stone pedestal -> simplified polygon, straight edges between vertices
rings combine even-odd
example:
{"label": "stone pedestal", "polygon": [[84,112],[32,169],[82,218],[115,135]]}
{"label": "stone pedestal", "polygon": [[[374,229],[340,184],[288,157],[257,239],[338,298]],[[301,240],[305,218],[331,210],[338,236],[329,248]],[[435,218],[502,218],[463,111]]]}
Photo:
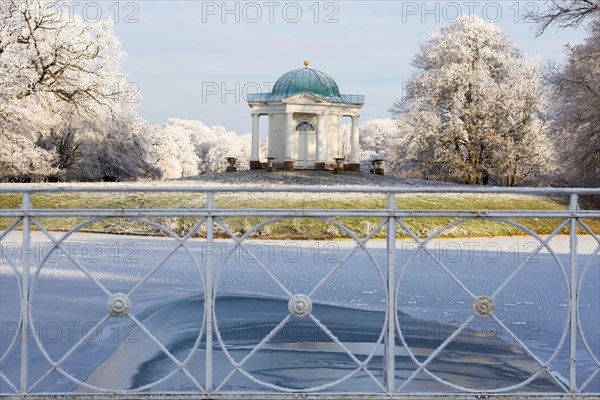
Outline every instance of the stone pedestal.
{"label": "stone pedestal", "polygon": [[261,170],[262,168],[260,161],[256,160],[256,161],[251,160],[250,163],[250,170]]}
{"label": "stone pedestal", "polygon": [[371,174],[372,173],[383,176],[385,174],[384,169],[384,161],[386,160],[380,159],[374,159],[376,160],[372,160],[373,169],[371,170]]}
{"label": "stone pedestal", "polygon": [[266,170],[270,172],[274,171],[275,169],[274,161],[277,159],[273,157],[268,157],[267,160]]}
{"label": "stone pedestal", "polygon": [[360,172],[360,163],[349,163],[349,167],[348,167],[350,172]]}
{"label": "stone pedestal", "polygon": [[338,173],[339,174],[343,173],[344,169],[344,158],[334,158],[336,165],[334,169],[334,173]]}
{"label": "stone pedestal", "polygon": [[293,160],[284,160],[284,170],[290,171],[294,169],[295,167],[295,161]]}
{"label": "stone pedestal", "polygon": [[235,172],[237,171],[237,167],[236,169],[235,164],[237,160],[235,157],[226,157],[226,159],[229,165],[227,166],[226,171],[229,172]]}

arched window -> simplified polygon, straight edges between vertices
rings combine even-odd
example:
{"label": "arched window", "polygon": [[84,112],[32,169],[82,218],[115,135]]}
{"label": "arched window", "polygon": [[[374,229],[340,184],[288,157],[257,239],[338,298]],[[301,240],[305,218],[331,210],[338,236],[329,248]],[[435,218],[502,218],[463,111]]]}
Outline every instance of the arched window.
{"label": "arched window", "polygon": [[313,132],[315,131],[315,127],[314,124],[309,121],[302,121],[296,126],[296,130],[299,132]]}

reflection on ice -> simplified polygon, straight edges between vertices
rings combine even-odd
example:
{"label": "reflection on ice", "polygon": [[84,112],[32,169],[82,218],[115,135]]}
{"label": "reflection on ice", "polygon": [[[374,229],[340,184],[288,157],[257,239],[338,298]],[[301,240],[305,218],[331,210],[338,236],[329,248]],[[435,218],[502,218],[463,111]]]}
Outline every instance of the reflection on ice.
{"label": "reflection on ice", "polygon": [[[342,307],[314,304],[313,315],[327,327],[340,343],[336,342],[309,319],[292,318],[276,335],[272,335],[273,330],[286,316],[288,302],[284,299],[229,296],[217,299],[216,312],[218,333],[229,355],[237,363],[245,359],[260,342],[267,338],[266,344],[243,364],[243,370],[261,382],[291,389],[308,389],[330,383],[352,374],[351,378],[335,386],[335,390],[361,391],[374,384],[372,378],[354,372],[361,369],[358,363],[368,362],[367,367],[374,377],[383,378],[383,343],[381,335],[385,316],[382,312],[364,311]],[[540,368],[523,352],[487,333],[466,329],[430,364],[429,371],[448,381],[470,388],[489,390],[515,385],[528,378]],[[162,351],[147,352],[152,342],[147,337],[135,343],[124,344],[89,376],[86,382],[97,386],[114,388],[115,382],[119,383],[118,389],[134,389],[148,385],[177,370],[174,364]],[[194,312],[203,308],[203,299],[191,298],[162,308],[142,321],[180,362],[189,358],[188,371],[204,371],[203,342],[199,348],[194,348],[199,334],[197,327],[202,318],[201,313]],[[400,327],[408,327],[405,337],[407,346],[415,357],[422,363],[457,327],[416,319],[399,312]],[[215,342],[214,380],[224,380],[234,367]],[[396,365],[400,380],[416,368],[405,347],[398,345],[396,349]],[[228,390],[260,390],[265,388],[237,372],[222,387]],[[549,376],[543,373],[526,390],[555,391],[559,389]],[[175,388],[183,391],[191,382],[182,375],[170,379],[168,385],[158,385],[158,389]],[[426,376],[415,379],[411,386],[425,387],[435,383],[431,377]],[[256,310],[248,319],[245,310]]]}

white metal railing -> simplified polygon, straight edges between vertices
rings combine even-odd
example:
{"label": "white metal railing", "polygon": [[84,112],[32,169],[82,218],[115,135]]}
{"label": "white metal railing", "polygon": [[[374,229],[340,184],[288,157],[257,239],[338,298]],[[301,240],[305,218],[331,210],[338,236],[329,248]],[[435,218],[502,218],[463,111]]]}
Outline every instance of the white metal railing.
{"label": "white metal railing", "polygon": [[[11,299],[10,307],[20,307],[17,332],[0,347],[0,397],[17,398],[208,398],[214,399],[237,398],[277,399],[284,398],[362,398],[366,399],[441,398],[598,398],[598,393],[589,393],[589,386],[600,378],[600,357],[591,346],[581,323],[579,297],[581,288],[589,271],[599,267],[600,238],[584,220],[600,218],[600,210],[580,210],[578,204],[578,195],[600,195],[600,189],[421,187],[391,188],[261,187],[227,187],[124,185],[4,185],[0,186],[0,195],[17,194],[22,196],[21,207],[0,210],[2,219],[11,221],[0,235],[0,241],[18,233],[22,240],[23,256],[19,263],[3,256],[2,260],[17,281],[20,299]],[[232,354],[219,329],[215,304],[219,300],[216,291],[222,267],[237,248],[252,258],[247,243],[252,234],[268,225],[289,218],[312,218],[322,220],[344,232],[356,245],[307,293],[295,293],[258,258],[253,261],[288,298],[289,314],[279,323],[241,359]],[[50,355],[36,325],[31,306],[35,287],[48,256],[40,260],[33,259],[32,230],[40,231],[56,252],[60,252],[104,294],[108,309],[99,321],[58,359]],[[424,252],[440,270],[451,278],[472,302],[472,315],[461,323],[425,357],[417,355],[408,343],[398,316],[398,296],[407,268],[414,256],[400,262],[396,233],[404,230],[419,250]],[[65,248],[67,239],[91,223],[115,217],[126,218],[151,226],[174,240],[175,246],[126,293],[114,292]],[[536,247],[503,281],[495,291],[481,295],[469,288],[428,246],[441,232],[471,220],[488,220],[501,221],[518,228],[535,239]],[[313,294],[360,249],[369,256],[382,283],[385,294],[385,318],[379,337],[366,357],[361,359],[323,322],[311,312]],[[175,364],[175,370],[156,381],[131,390],[111,389],[96,386],[77,377],[65,366],[67,361],[90,337],[93,332],[112,317],[128,319],[136,329],[146,334],[163,355]],[[543,358],[505,324],[494,312],[495,303],[503,290],[514,280],[530,259],[546,250],[556,262],[565,282],[568,299],[565,328],[550,357]],[[179,358],[146,327],[144,321],[131,310],[131,297],[141,287],[147,284],[180,248],[185,250],[198,271],[203,293],[204,313],[198,335],[188,356]],[[464,333],[476,317],[488,319],[504,330],[512,342],[538,367],[526,379],[511,385],[489,389],[472,388],[449,380],[431,370],[430,366],[457,337]],[[246,364],[274,338],[294,317],[310,321],[352,361],[347,374],[320,385],[301,389],[279,383],[266,382],[245,369]],[[31,196],[41,193],[195,193],[207,195],[205,207],[196,209],[41,209],[32,207]],[[569,209],[560,210],[406,210],[396,204],[398,194],[458,194],[476,193],[489,194],[560,195],[570,197]],[[387,207],[383,209],[289,209],[273,208],[225,209],[216,207],[215,196],[221,193],[246,193],[269,192],[352,194],[378,194],[387,196]],[[215,227],[226,233],[232,246],[223,259],[217,261],[211,252],[201,261],[194,256],[194,247],[216,244]],[[407,224],[406,219],[437,218],[454,218],[452,223],[422,239]],[[521,218],[557,219],[561,221],[549,236],[542,237],[515,220]],[[363,374],[378,389],[365,392],[335,392],[336,386],[359,373]],[[335,218],[377,218],[381,221],[365,237],[361,237]],[[186,217],[197,219],[192,228],[182,237],[151,218]],[[77,386],[77,392],[57,393],[45,391],[42,384],[46,378],[57,373]],[[84,218],[68,232],[60,235],[49,231],[41,218]],[[568,229],[570,237],[569,261],[565,263],[558,257],[550,243],[564,229]],[[406,390],[423,374],[446,388],[446,392],[414,392]],[[257,217],[263,220],[240,236],[227,224],[227,217]],[[154,389],[177,372],[184,375],[191,384],[183,391],[158,391]],[[380,230],[386,233],[384,265],[380,266],[367,245]],[[227,390],[227,383],[234,374],[240,374],[259,387],[260,391]],[[556,387],[554,392],[529,391],[526,386],[545,373]],[[595,249],[582,263],[577,250],[581,232],[594,240]],[[399,351],[414,362],[415,369],[400,377],[396,363]],[[229,362],[230,372],[217,380],[214,374],[216,349],[222,353],[218,362]],[[582,377],[578,376],[577,362],[583,351],[595,366]],[[51,367],[32,377],[31,370],[38,365],[31,355],[34,348]],[[568,377],[558,373],[555,366],[563,352],[568,352]],[[7,359],[20,355],[18,380],[7,371]],[[192,369],[190,359],[202,349],[205,368]],[[383,347],[381,367],[374,361],[378,347]],[[205,229],[205,239],[192,241],[201,229]],[[0,269],[0,279],[8,280]]]}

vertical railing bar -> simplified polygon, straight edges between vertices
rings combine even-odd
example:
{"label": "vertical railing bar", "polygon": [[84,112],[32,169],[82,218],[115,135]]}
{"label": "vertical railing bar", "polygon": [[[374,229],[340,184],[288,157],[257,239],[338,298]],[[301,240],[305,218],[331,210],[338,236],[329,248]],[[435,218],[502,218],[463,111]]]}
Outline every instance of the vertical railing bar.
{"label": "vertical railing bar", "polygon": [[[388,321],[385,343],[385,385],[389,394],[395,391],[395,321],[396,317],[395,274],[396,228],[396,222],[395,217],[391,216],[388,219],[386,236],[387,240],[387,279],[388,303],[387,305]],[[396,211],[396,200],[394,192],[388,195],[388,210],[392,211]]]}
{"label": "vertical railing bar", "polygon": [[[213,287],[213,271],[214,231],[214,224],[213,215],[209,214],[206,219],[207,225],[207,240],[208,246],[211,250],[207,252],[206,277],[206,295],[205,299],[206,303],[205,309],[206,317],[206,358],[205,367],[206,371],[205,378],[206,379],[205,386],[207,392],[212,391],[213,381],[213,361],[212,357],[213,341],[213,314],[214,310]],[[215,209],[214,192],[208,192],[207,197],[206,209],[211,210]]]}
{"label": "vertical railing bar", "polygon": [[[30,227],[30,217],[27,215],[23,215],[23,260],[22,284],[21,303],[21,359],[20,382],[20,393],[25,395],[28,391],[28,346],[29,314],[29,303],[30,295],[29,291],[30,263],[31,240]],[[21,208],[24,211],[31,209],[30,192],[23,192]]]}
{"label": "vertical railing bar", "polygon": [[[576,372],[577,365],[576,361],[577,357],[576,353],[577,349],[577,325],[578,284],[577,267],[578,258],[577,255],[578,249],[577,224],[577,220],[574,216],[570,216],[570,267],[571,271],[570,288],[570,352],[570,362],[569,366],[570,370],[569,387],[572,393],[577,393],[577,376]],[[576,212],[578,208],[578,194],[570,194],[570,211]]]}

